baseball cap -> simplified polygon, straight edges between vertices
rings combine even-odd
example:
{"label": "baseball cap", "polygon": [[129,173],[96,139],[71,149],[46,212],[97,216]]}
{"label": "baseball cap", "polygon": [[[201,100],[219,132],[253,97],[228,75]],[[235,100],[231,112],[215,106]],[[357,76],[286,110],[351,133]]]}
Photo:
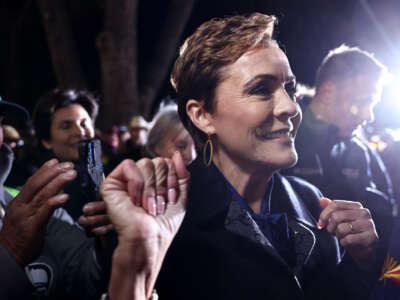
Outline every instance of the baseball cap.
{"label": "baseball cap", "polygon": [[15,117],[22,120],[27,121],[30,119],[29,113],[28,112],[25,108],[18,104],[3,100],[1,96],[0,97],[0,116],[10,117]]}
{"label": "baseball cap", "polygon": [[132,116],[129,126],[131,128],[142,128],[147,129],[149,128],[149,124],[148,123],[142,116],[138,115],[133,117]]}

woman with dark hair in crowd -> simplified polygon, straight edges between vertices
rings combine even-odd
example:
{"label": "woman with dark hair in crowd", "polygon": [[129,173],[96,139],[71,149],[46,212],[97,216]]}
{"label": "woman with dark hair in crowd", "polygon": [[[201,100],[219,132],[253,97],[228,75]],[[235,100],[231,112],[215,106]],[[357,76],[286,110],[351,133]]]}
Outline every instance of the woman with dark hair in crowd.
{"label": "woman with dark hair in crowd", "polygon": [[186,165],[190,164],[196,158],[196,153],[193,140],[181,122],[178,114],[176,105],[170,104],[161,106],[160,111],[155,116],[151,124],[151,128],[149,132],[146,147],[147,153],[152,157],[158,157],[156,156],[171,158],[176,151],[180,152]]}
{"label": "woman with dark hair in crowd", "polygon": [[38,101],[34,109],[33,116],[33,122],[37,137],[40,143],[45,149],[50,150],[58,159],[68,161],[77,161],[79,157],[77,144],[80,140],[94,138],[94,123],[97,117],[98,111],[98,105],[94,97],[88,91],[65,90],[55,89],[42,96]]}
{"label": "woman with dark hair in crowd", "polygon": [[[89,139],[94,137],[94,125],[98,112],[98,105],[93,95],[87,91],[69,89],[67,90],[57,89],[48,92],[39,99],[33,111],[33,123],[40,146],[48,151],[44,161],[48,160],[50,157],[54,157],[61,161],[71,161],[77,164],[79,157],[78,146],[78,142],[85,139]],[[102,211],[104,212],[105,206],[103,202],[93,202],[87,204],[80,185],[79,177],[65,188],[65,192],[70,195],[70,200],[66,203],[64,207],[75,221],[84,213],[85,217],[81,217],[80,222],[83,225],[88,225],[88,221],[92,221],[96,218],[98,227],[93,229],[95,233],[102,234],[111,229],[111,225],[101,226],[109,223],[105,215],[90,216]]]}

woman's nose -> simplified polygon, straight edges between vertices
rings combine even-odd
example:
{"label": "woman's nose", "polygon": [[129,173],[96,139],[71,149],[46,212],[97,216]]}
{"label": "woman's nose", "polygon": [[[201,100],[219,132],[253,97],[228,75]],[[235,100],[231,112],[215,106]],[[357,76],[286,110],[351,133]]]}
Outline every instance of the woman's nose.
{"label": "woman's nose", "polygon": [[295,100],[289,97],[289,95],[284,91],[281,95],[281,97],[277,97],[275,104],[274,110],[274,114],[278,117],[292,118],[299,114],[299,107]]}
{"label": "woman's nose", "polygon": [[85,135],[85,128],[84,128],[78,124],[75,124],[73,128],[73,134],[76,136],[84,137]]}

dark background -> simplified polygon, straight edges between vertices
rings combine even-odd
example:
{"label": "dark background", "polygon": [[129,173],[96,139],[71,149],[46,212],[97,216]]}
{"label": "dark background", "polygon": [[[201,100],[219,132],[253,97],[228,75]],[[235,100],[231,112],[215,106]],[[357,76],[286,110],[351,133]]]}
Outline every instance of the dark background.
{"label": "dark background", "polygon": [[[276,37],[286,51],[294,72],[300,82],[312,85],[317,67],[329,50],[344,43],[350,46],[357,46],[371,52],[394,73],[400,73],[400,0],[306,0],[302,1],[278,0],[263,1],[257,0],[197,0],[194,5],[191,17],[185,28],[182,40],[190,34],[201,23],[213,17],[220,17],[241,13],[259,12],[276,15],[279,19],[276,33]],[[54,88],[57,84],[50,57],[45,34],[36,2],[19,0],[7,1],[2,0],[0,10],[0,96],[23,105],[31,110],[37,98],[47,90]],[[81,62],[91,90],[100,91],[100,77],[99,59],[95,45],[95,36],[101,30],[103,23],[102,18],[101,1],[91,0],[77,1],[71,0],[68,8],[74,33],[78,43]],[[142,62],[152,58],[149,49],[157,37],[157,31],[163,17],[163,9],[168,0],[141,1],[139,5],[138,22],[139,68]],[[400,126],[397,92],[386,93],[382,102],[377,109],[378,120],[386,126]],[[164,86],[158,94],[159,99],[173,92],[166,77]]]}

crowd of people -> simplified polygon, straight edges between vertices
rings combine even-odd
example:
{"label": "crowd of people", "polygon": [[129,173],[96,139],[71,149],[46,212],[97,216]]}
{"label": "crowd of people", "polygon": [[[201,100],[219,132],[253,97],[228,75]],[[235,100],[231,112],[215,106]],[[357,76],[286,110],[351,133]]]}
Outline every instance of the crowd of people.
{"label": "crowd of people", "polygon": [[[34,137],[26,138],[10,125],[1,124],[0,147],[0,256],[1,268],[0,299],[155,299],[158,293],[162,299],[384,299],[389,292],[381,287],[382,279],[391,279],[386,275],[396,260],[390,252],[394,239],[398,199],[393,191],[393,183],[379,154],[371,148],[361,133],[363,125],[373,120],[373,107],[380,99],[387,70],[373,55],[356,47],[339,46],[326,56],[316,73],[315,93],[312,97],[296,94],[296,80],[286,56],[273,36],[276,17],[257,13],[210,20],[201,25],[183,44],[171,74],[171,82],[176,92],[175,103],[163,103],[150,123],[141,116],[133,116],[130,124],[114,125],[102,132],[95,127],[99,107],[95,97],[89,91],[53,89],[37,100],[32,116]],[[78,142],[95,138],[101,140],[103,170],[106,176],[99,190],[99,198],[88,200],[83,191]],[[30,117],[24,107],[0,99],[0,117],[25,123]]]}

